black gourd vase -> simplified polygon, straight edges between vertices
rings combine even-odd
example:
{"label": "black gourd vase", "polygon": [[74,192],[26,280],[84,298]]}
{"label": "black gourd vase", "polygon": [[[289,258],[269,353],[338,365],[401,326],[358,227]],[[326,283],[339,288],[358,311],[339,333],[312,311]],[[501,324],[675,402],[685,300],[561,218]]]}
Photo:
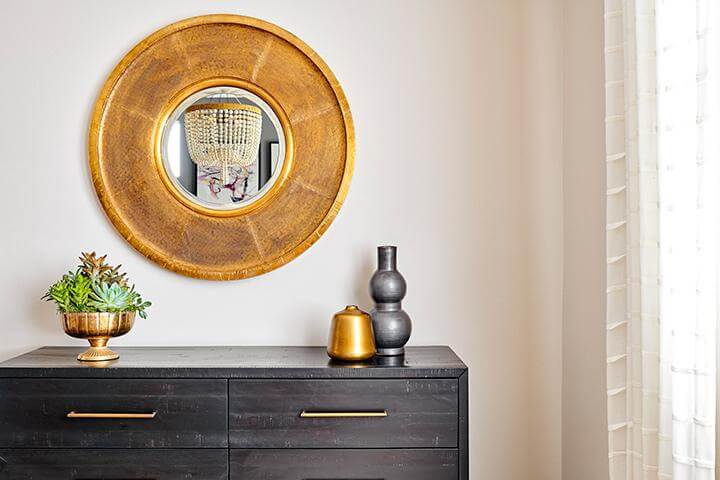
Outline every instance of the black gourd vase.
{"label": "black gourd vase", "polygon": [[401,307],[401,301],[405,297],[407,288],[405,280],[397,268],[397,246],[378,246],[378,268],[370,280],[370,294],[377,306],[372,310],[371,315],[378,356],[395,356],[404,354],[404,346],[410,338],[412,327],[410,316]]}

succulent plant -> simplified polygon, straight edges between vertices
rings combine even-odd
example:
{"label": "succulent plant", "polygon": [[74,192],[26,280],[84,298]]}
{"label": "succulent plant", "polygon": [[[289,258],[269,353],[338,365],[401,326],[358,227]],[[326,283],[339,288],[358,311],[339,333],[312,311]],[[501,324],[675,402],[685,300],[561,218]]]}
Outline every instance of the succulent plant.
{"label": "succulent plant", "polygon": [[75,312],[87,311],[89,296],[92,290],[91,280],[88,278],[73,272],[68,272],[59,281],[52,285],[43,298],[55,301],[58,306],[58,309],[66,313]]}
{"label": "succulent plant", "polygon": [[134,291],[134,286],[129,289],[118,284],[108,284],[103,282],[98,284],[93,284],[93,290],[90,294],[90,300],[88,305],[100,312],[112,312],[137,311],[142,318],[146,318],[145,308],[150,306],[150,302],[143,301],[139,294]]}
{"label": "succulent plant", "polygon": [[81,268],[83,275],[94,281],[105,282],[111,284],[116,283],[127,287],[126,273],[120,273],[121,264],[114,267],[106,263],[107,254],[97,258],[96,252],[83,252],[79,258],[81,262],[80,268]]}
{"label": "succulent plant", "polygon": [[135,291],[134,285],[128,286],[126,274],[119,271],[120,265],[114,267],[106,263],[107,254],[99,257],[94,252],[81,254],[80,259],[81,263],[75,272],[70,271],[50,287],[42,298],[56,303],[58,310],[63,313],[86,312],[117,312],[136,311],[142,319],[147,317],[146,310],[152,304],[148,301],[144,301],[139,293]]}

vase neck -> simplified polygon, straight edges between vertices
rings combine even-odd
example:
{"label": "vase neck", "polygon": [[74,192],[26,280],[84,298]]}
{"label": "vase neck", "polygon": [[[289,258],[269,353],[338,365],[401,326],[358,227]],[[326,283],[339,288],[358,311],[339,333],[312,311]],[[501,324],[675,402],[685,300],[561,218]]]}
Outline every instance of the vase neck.
{"label": "vase neck", "polygon": [[378,249],[378,270],[396,270],[397,266],[397,247],[393,246],[379,246]]}
{"label": "vase neck", "polygon": [[402,301],[396,302],[377,302],[375,307],[376,311],[381,312],[396,312],[402,310]]}

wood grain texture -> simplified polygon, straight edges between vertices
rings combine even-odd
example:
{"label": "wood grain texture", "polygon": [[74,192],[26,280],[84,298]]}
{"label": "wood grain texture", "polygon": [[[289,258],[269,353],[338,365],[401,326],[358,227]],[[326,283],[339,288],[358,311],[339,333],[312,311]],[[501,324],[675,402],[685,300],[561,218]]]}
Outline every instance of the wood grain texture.
{"label": "wood grain texture", "polygon": [[469,414],[468,375],[467,371],[462,374],[458,380],[459,384],[459,414],[458,418],[459,430],[459,435],[458,439],[459,445],[459,458],[460,480],[469,480]]}
{"label": "wood grain texture", "polygon": [[467,368],[451,349],[445,346],[407,347],[404,357],[385,358],[379,357],[367,362],[348,364],[334,362],[329,359],[324,347],[219,347],[118,347],[114,349],[121,354],[119,359],[100,366],[76,361],[76,356],[84,349],[72,347],[44,347],[0,363],[0,377],[129,378],[358,378],[458,378]]}
{"label": "wood grain texture", "polygon": [[458,480],[458,452],[454,450],[358,450],[230,450],[230,472],[232,480],[351,480]]}
{"label": "wood grain texture", "polygon": [[152,450],[98,449],[54,449],[50,450],[32,449],[0,450],[0,456],[6,460],[6,467],[0,470],[0,480],[135,480],[174,480],[183,479],[204,480],[226,480],[228,476],[228,451],[224,449],[213,450],[164,450],[160,452]]}
{"label": "wood grain texture", "polygon": [[[24,448],[39,447],[46,448],[87,447],[100,448],[202,448],[227,446],[227,382],[223,380],[144,380],[128,379],[114,380],[92,379],[0,379],[0,448]],[[142,413],[157,412],[154,419],[72,419],[66,417],[70,411],[91,413]]]}
{"label": "wood grain texture", "polygon": [[[263,273],[283,265],[307,249],[323,234],[337,214],[349,187],[354,157],[354,131],[348,103],[337,80],[322,59],[298,38],[277,26],[257,19],[233,15],[210,15],[185,20],[163,28],[141,42],[124,57],[106,81],[95,107],[89,133],[89,153],[92,178],[102,206],[117,229],[137,250],[162,266],[189,276],[222,280],[243,278]],[[166,117],[178,94],[214,79],[229,79],[250,84],[261,97],[278,106],[278,117],[287,119],[287,132],[293,143],[287,154],[292,166],[285,181],[277,184],[278,190],[269,192],[273,199],[242,215],[221,217],[204,214],[184,205],[166,185],[157,169],[160,134]]]}
{"label": "wood grain texture", "polygon": [[[229,389],[230,407],[230,446],[235,448],[456,448],[458,440],[458,383],[456,379],[369,380],[231,380]],[[387,411],[387,417],[373,418],[303,418],[299,415],[305,410],[319,412],[342,412]]]}

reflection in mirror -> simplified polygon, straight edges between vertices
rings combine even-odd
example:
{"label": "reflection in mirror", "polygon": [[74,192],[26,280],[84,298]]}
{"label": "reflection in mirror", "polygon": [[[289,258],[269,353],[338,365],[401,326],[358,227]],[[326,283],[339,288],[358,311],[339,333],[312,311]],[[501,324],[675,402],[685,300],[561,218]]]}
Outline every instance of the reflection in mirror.
{"label": "reflection in mirror", "polygon": [[267,103],[255,94],[241,88],[224,86],[205,89],[190,96],[181,103],[169,117],[162,134],[162,152],[163,166],[171,181],[180,192],[194,203],[214,210],[233,210],[253,203],[267,193],[278,178],[284,160],[286,144],[284,134],[278,116]]}

